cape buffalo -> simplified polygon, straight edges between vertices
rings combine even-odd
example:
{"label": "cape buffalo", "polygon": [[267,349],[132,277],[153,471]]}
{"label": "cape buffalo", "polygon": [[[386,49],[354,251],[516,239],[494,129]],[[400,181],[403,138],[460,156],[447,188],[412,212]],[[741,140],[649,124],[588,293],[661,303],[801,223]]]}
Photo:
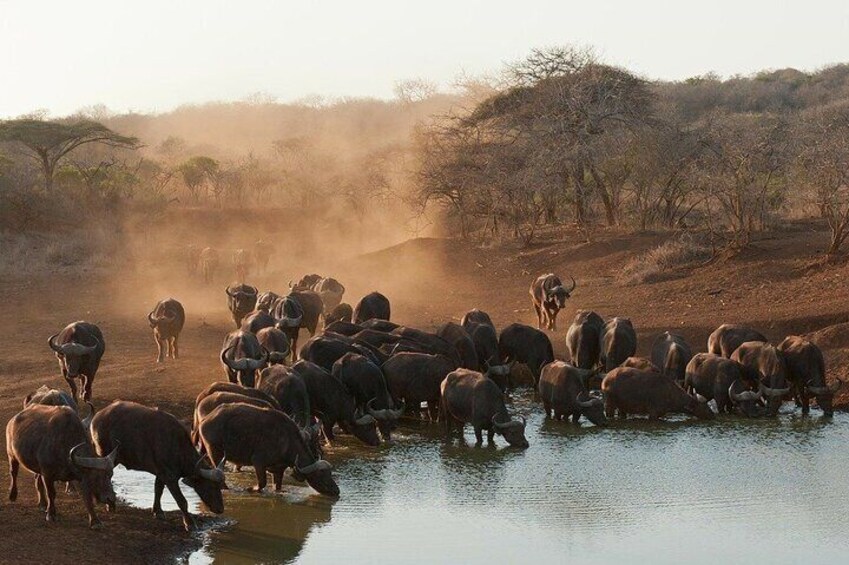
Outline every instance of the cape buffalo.
{"label": "cape buffalo", "polygon": [[253,465],[257,479],[257,485],[249,490],[260,492],[266,487],[266,474],[268,470],[274,474],[276,491],[281,489],[283,471],[288,467],[293,468],[293,476],[298,480],[306,481],[310,486],[323,495],[334,497],[339,496],[339,489],[331,474],[332,467],[313,452],[305,440],[299,427],[290,417],[280,411],[252,406],[242,403],[220,405],[201,421],[200,436],[206,451],[214,458],[222,457],[238,465]]}
{"label": "cape buffalo", "polygon": [[216,249],[209,247],[205,247],[200,254],[200,266],[204,282],[207,284],[211,283],[219,264],[219,257]]}
{"label": "cape buffalo", "polygon": [[226,376],[231,383],[238,383],[247,387],[253,387],[256,373],[267,365],[269,358],[269,352],[262,347],[254,334],[240,330],[231,333],[225,338],[220,355],[221,362],[224,367]]}
{"label": "cape buffalo", "polygon": [[308,290],[314,290],[314,287],[321,281],[323,277],[317,274],[310,274],[302,277],[298,282],[293,284],[291,280],[289,281],[288,285],[291,290],[299,291]]}
{"label": "cape buffalo", "polygon": [[281,410],[292,418],[302,428],[308,427],[312,421],[312,412],[307,389],[304,380],[299,373],[289,367],[273,366],[265,369],[261,372],[257,382],[257,388],[273,397],[277,402]]}
{"label": "cape buffalo", "polygon": [[617,367],[628,358],[635,355],[637,347],[637,338],[636,333],[630,320],[622,317],[614,317],[606,322],[602,334],[600,346],[600,362],[605,371],[608,372]]}
{"label": "cape buffalo", "polygon": [[506,364],[516,362],[526,364],[534,377],[534,387],[537,387],[542,367],[554,360],[553,348],[549,339],[542,331],[523,324],[514,323],[503,329],[499,338],[499,349],[501,357]]}
{"label": "cape buffalo", "polygon": [[825,416],[833,416],[833,399],[834,395],[843,383],[838,379],[831,386],[827,386],[825,361],[822,352],[818,346],[799,336],[788,336],[779,344],[778,349],[786,361],[787,375],[792,387],[796,401],[801,404],[803,414],[808,414],[810,409],[810,400],[812,396],[816,398],[818,406],[822,409]]}
{"label": "cape buffalo", "polygon": [[160,520],[166,519],[161,507],[161,496],[166,486],[182,513],[184,527],[188,531],[194,528],[196,522],[188,510],[187,502],[179,487],[179,480],[194,490],[209,510],[217,514],[223,513],[224,507],[221,489],[226,488],[223,458],[216,467],[210,468],[192,444],[189,431],[170,413],[131,402],[115,401],[95,415],[91,425],[92,440],[101,456],[119,446],[117,461],[128,469],[146,472],[155,475],[153,513]]}
{"label": "cape buffalo", "polygon": [[325,436],[329,441],[334,439],[333,427],[337,422],[343,430],[353,435],[366,444],[372,446],[378,446],[380,442],[377,431],[375,418],[356,409],[356,401],[346,385],[328,371],[311,362],[300,362],[293,365],[292,370],[301,376],[306,384],[311,406],[314,413],[320,414]]}
{"label": "cape buffalo", "polygon": [[239,394],[262,400],[272,404],[275,408],[279,409],[280,407],[276,400],[271,396],[264,392],[258,389],[245,387],[239,384],[221,381],[217,381],[210,384],[197,395],[195,402],[195,409],[201,401],[208,396],[217,392],[230,392]]}
{"label": "cape buffalo", "polygon": [[393,329],[391,333],[413,341],[421,345],[429,353],[445,355],[457,361],[458,365],[462,365],[463,362],[457,349],[454,345],[441,337],[435,334],[423,331],[418,329],[404,326]]}
{"label": "cape buffalo", "polygon": [[760,392],[751,391],[744,380],[742,368],[737,362],[712,353],[701,353],[694,356],[688,364],[685,371],[684,386],[687,391],[708,400],[715,400],[719,413],[731,413],[735,407],[745,416],[754,417],[761,415],[762,411],[760,401],[762,396]]}
{"label": "cape buffalo", "polygon": [[357,348],[349,341],[343,340],[341,335],[324,334],[311,338],[304,344],[299,353],[299,359],[309,361],[316,364],[324,369],[328,371],[332,370],[333,364],[344,355],[349,352],[358,353]]}
{"label": "cape buffalo", "polygon": [[776,415],[783,401],[783,397],[791,391],[787,377],[787,368],[783,354],[775,346],[759,341],[749,341],[742,344],[734,350],[730,358],[744,366],[744,375],[750,379],[754,379],[759,390],[767,400],[768,415]]}
{"label": "cape buffalo", "polygon": [[475,348],[476,354],[482,367],[493,365],[499,365],[503,364],[498,345],[498,337],[494,328],[488,324],[475,324],[470,335]]}
{"label": "cape buffalo", "polygon": [[254,256],[256,260],[257,272],[260,273],[266,271],[270,259],[273,252],[273,248],[272,245],[260,239],[254,244]]}
{"label": "cape buffalo", "polygon": [[232,315],[236,328],[240,327],[244,317],[255,309],[257,301],[258,293],[255,287],[245,284],[230,285],[225,289],[228,299],[228,307]]}
{"label": "cape buffalo", "polygon": [[173,359],[178,358],[178,339],[185,323],[185,312],[182,304],[173,298],[169,298],[159,302],[148,315],[148,322],[153,331],[158,350],[157,363],[163,363],[166,354]]}
{"label": "cape buffalo", "polygon": [[450,437],[453,423],[461,430],[466,422],[473,425],[478,447],[483,443],[482,431],[487,430],[489,444],[493,444],[494,435],[498,433],[512,446],[524,448],[530,447],[524,434],[526,423],[524,417],[521,422],[510,418],[504,402],[504,394],[492,380],[477,372],[461,368],[449,373],[441,384],[441,398],[440,413],[444,423],[446,435]]}
{"label": "cape buffalo", "polygon": [[646,414],[651,419],[658,419],[669,413],[687,413],[703,419],[712,419],[716,416],[707,404],[688,394],[679,384],[658,372],[640,370],[628,367],[618,367],[607,373],[602,382],[602,390],[604,397],[606,418],[612,419],[618,410],[619,419],[625,419],[628,414]]}
{"label": "cape buffalo", "polygon": [[292,350],[289,339],[285,333],[276,327],[265,327],[257,332],[257,339],[261,347],[269,352],[269,363],[274,364],[284,364],[290,355]]}
{"label": "cape buffalo", "polygon": [[257,302],[255,308],[258,310],[264,310],[268,312],[272,311],[278,301],[282,299],[282,297],[272,291],[265,291],[258,294]]}
{"label": "cape buffalo", "polygon": [[83,391],[83,400],[91,401],[93,383],[102,357],[105,351],[105,342],[101,331],[96,325],[83,321],[79,321],[68,325],[60,332],[48,338],[48,345],[54,351],[59,363],[63,376],[68,384],[74,398],[78,399],[78,391],[76,383],[77,378],[81,378]]}
{"label": "cape buffalo", "polygon": [[568,290],[557,275],[550,273],[538,277],[531,285],[529,291],[538,319],[538,329],[556,330],[556,318],[560,310],[566,307],[566,300],[570,298],[576,287],[576,280],[570,276],[572,283]]}
{"label": "cape buffalo", "polygon": [[383,373],[380,368],[362,355],[354,353],[347,353],[334,363],[331,374],[345,385],[355,399],[357,409],[370,415],[377,421],[377,425],[385,441],[391,441],[391,430],[395,428],[398,420],[403,413],[405,407],[396,408],[387,386]]}
{"label": "cape buffalo", "polygon": [[36,475],[39,507],[46,510],[46,521],[54,521],[56,517],[55,494],[55,481],[78,481],[91,528],[96,527],[101,523],[94,510],[94,498],[114,511],[116,500],[111,481],[118,448],[110,449],[107,456],[98,457],[88,437],[87,431],[77,414],[72,408],[65,406],[31,405],[13,417],[8,423],[6,429],[6,443],[11,479],[9,498],[13,503],[17,497],[17,477],[20,465]]}
{"label": "cape buffalo", "polygon": [[480,325],[487,325],[491,327],[495,330],[495,327],[488,313],[485,312],[478,309],[473,309],[464,314],[461,320],[461,325],[471,334],[474,327]]}
{"label": "cape buffalo", "polygon": [[737,325],[729,324],[723,324],[713,332],[710,335],[708,339],[708,352],[730,358],[736,349],[745,342],[768,342],[767,338],[762,334],[754,330]]}
{"label": "cape buffalo", "polygon": [[291,345],[292,356],[294,360],[297,351],[297,346],[300,328],[304,318],[304,311],[299,301],[289,295],[276,301],[272,310],[270,310],[271,317],[275,320],[275,326],[287,336]]}
{"label": "cape buffalo", "polygon": [[667,331],[660,335],[655,341],[652,347],[651,358],[653,364],[661,369],[662,373],[674,379],[679,383],[683,383],[687,365],[693,356],[692,350],[682,336],[671,333]]}
{"label": "cape buffalo", "polygon": [[389,299],[381,293],[375,291],[363,297],[355,306],[352,320],[356,323],[362,323],[372,319],[390,320],[391,309]]}
{"label": "cape buffalo", "polygon": [[596,312],[587,310],[579,310],[567,331],[566,338],[567,347],[572,365],[582,369],[593,369],[599,364],[601,341],[605,325],[604,321]]}
{"label": "cape buffalo", "polygon": [[446,356],[412,352],[406,352],[393,355],[383,364],[382,368],[390,393],[395,400],[403,401],[408,408],[419,408],[423,402],[427,402],[429,416],[432,421],[437,421],[441,391],[440,386],[447,374],[458,368],[456,362]]}
{"label": "cape buffalo", "polygon": [[192,278],[197,275],[198,270],[200,263],[200,259],[201,253],[200,249],[193,244],[189,244],[186,248],[185,255],[187,274]]}
{"label": "cape buffalo", "polygon": [[338,321],[347,322],[351,322],[353,319],[353,309],[351,305],[347,303],[340,303],[333,308],[325,317],[325,326],[326,326]]}
{"label": "cape buffalo", "polygon": [[218,391],[206,396],[196,404],[193,416],[193,426],[191,434],[192,443],[195,445],[200,445],[200,439],[199,432],[200,424],[214,409],[223,404],[242,403],[264,408],[277,409],[276,406],[265,400],[241,394],[237,392]]}
{"label": "cape buffalo", "polygon": [[326,316],[332,312],[340,303],[345,291],[345,287],[334,278],[329,277],[327,278],[322,278],[319,282],[315,284],[313,290],[318,293],[323,303],[323,312]]}
{"label": "cape buffalo", "polygon": [[476,371],[481,369],[481,362],[478,358],[476,347],[474,342],[469,334],[462,326],[452,322],[445,323],[437,330],[436,335],[455,347],[458,355],[461,367]]}
{"label": "cape buffalo", "polygon": [[27,395],[23,402],[23,409],[31,405],[66,406],[78,413],[78,405],[75,399],[69,393],[50,388],[45,385],[43,385],[34,392]]}
{"label": "cape buffalo", "polygon": [[240,329],[244,331],[252,333],[256,335],[261,330],[265,328],[274,327],[276,323],[275,318],[267,311],[259,309],[256,309],[245,315],[242,319]]}
{"label": "cape buffalo", "polygon": [[321,298],[316,292],[308,290],[302,291],[292,291],[288,296],[297,302],[300,306],[303,312],[303,317],[299,326],[305,328],[309,331],[311,336],[315,335],[317,330],[318,324],[323,311],[323,304]]}
{"label": "cape buffalo", "polygon": [[588,382],[596,374],[594,370],[576,368],[562,361],[555,361],[544,366],[537,388],[548,418],[559,420],[568,419],[571,415],[573,423],[577,424],[582,415],[596,425],[601,426],[606,425],[607,421],[604,412],[604,403],[602,397],[589,395]]}

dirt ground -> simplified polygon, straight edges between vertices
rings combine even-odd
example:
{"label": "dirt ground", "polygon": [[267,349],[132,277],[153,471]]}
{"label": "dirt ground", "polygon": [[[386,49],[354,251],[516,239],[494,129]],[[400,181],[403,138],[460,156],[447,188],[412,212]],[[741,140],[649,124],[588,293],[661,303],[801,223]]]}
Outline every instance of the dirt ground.
{"label": "dirt ground", "polygon": [[[287,261],[285,257],[275,257],[272,271],[248,278],[257,287],[285,293],[287,281],[312,271],[335,276],[347,286],[345,300],[353,303],[370,290],[379,290],[391,298],[394,321],[430,330],[450,319],[458,321],[466,310],[477,307],[488,311],[499,328],[516,321],[536,325],[527,290],[532,278],[550,271],[575,277],[579,285],[551,337],[558,357],[564,354],[566,329],[576,309],[594,309],[604,316],[619,315],[632,318],[640,338],[640,354],[647,354],[655,335],[670,329],[683,334],[699,352],[705,349],[708,334],[721,323],[736,322],[754,326],[776,342],[786,335],[812,333],[831,363],[829,377],[849,378],[849,292],[849,265],[809,270],[826,237],[820,224],[801,222],[787,225],[737,258],[673,273],[674,279],[654,284],[622,286],[614,281],[619,268],[629,259],[671,237],[667,234],[598,233],[593,244],[578,243],[578,237],[566,233],[529,249],[482,249],[462,242],[434,239],[417,239],[367,255],[337,259]],[[177,260],[154,263],[142,258],[107,273],[63,271],[40,276],[0,279],[0,343],[5,344],[0,359],[0,421],[6,422],[20,409],[23,396],[44,384],[64,389],[55,358],[45,341],[71,321],[84,319],[100,325],[106,339],[106,352],[94,386],[94,403],[100,408],[115,399],[134,400],[169,411],[188,421],[194,397],[207,383],[224,378],[217,356],[225,334],[233,329],[223,289],[233,276],[227,267],[210,288],[189,277]],[[90,532],[79,498],[61,493],[58,497],[59,522],[48,525],[35,503],[35,488],[24,472],[18,502],[0,502],[0,562],[163,562],[198,545],[198,540],[182,531],[178,514],[170,512],[168,522],[155,521],[149,511],[120,507],[114,516],[99,508],[105,528]],[[145,318],[157,300],[172,296],[185,304],[188,320],[181,339],[181,359],[156,365],[155,346]],[[3,458],[0,475],[8,478],[8,465]]]}

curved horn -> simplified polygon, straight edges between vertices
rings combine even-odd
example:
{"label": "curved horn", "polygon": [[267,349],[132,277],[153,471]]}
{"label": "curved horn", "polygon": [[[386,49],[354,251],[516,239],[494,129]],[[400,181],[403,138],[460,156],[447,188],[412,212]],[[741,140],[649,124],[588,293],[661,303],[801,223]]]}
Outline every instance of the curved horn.
{"label": "curved horn", "polygon": [[[812,386],[811,383],[814,381],[810,380],[805,384],[810,393],[816,396],[820,396],[825,395],[833,393],[832,392],[831,388],[827,386],[819,387]],[[838,386],[839,389],[839,383]]]}
{"label": "curved horn", "polygon": [[570,275],[570,278],[572,282],[572,287],[567,290],[567,294],[568,294],[574,291],[577,285],[577,284],[574,278]]}
{"label": "curved horn", "polygon": [[589,400],[585,401],[580,400],[583,393],[579,393],[576,397],[576,401],[581,408],[589,408],[597,404],[603,403],[602,399],[598,397],[589,396]]}
{"label": "curved horn", "polygon": [[521,427],[524,428],[526,424],[526,421],[523,417],[521,421],[511,419],[510,421],[502,423],[497,422],[495,419],[497,415],[492,416],[492,422],[494,426],[498,429],[504,429]]}
{"label": "curved horn", "polygon": [[241,371],[246,370],[247,366],[246,360],[242,359],[236,360],[232,360],[227,357],[228,353],[235,348],[235,345],[229,347],[222,350],[220,357],[221,361],[229,368],[235,371]]}
{"label": "curved horn", "polygon": [[377,420],[386,420],[390,419],[390,415],[388,414],[388,410],[384,409],[377,410],[372,407],[373,402],[375,402],[376,398],[373,398],[367,402],[366,409],[367,413]]}
{"label": "curved horn", "polygon": [[299,458],[296,454],[295,462],[295,466],[299,474],[304,475],[309,475],[319,471],[328,471],[332,470],[332,465],[327,461],[322,459],[318,459],[313,463],[304,467],[300,467],[298,461]]}
{"label": "curved horn", "polygon": [[710,401],[704,396],[696,392],[695,397],[699,403],[706,403]]}
{"label": "curved horn", "polygon": [[761,383],[759,383],[759,390],[762,395],[768,397],[781,397],[785,395],[790,391],[790,387],[781,389],[767,387]]}
{"label": "curved horn", "polygon": [[269,360],[270,354],[266,348],[261,346],[263,353],[263,357],[260,359],[250,359],[246,360],[247,368],[254,371],[259,370],[267,365]]}
{"label": "curved horn", "polygon": [[764,395],[759,391],[757,392],[748,390],[741,393],[734,393],[733,389],[735,385],[741,381],[735,380],[729,387],[728,394],[733,403],[737,403],[745,401],[755,401],[761,398]]}
{"label": "curved horn", "polygon": [[89,407],[90,410],[88,416],[81,421],[86,429],[89,429],[93,418],[96,411],[93,405],[90,401],[86,401],[86,403]]}
{"label": "curved horn", "polygon": [[[114,466],[111,458],[112,454],[106,457],[85,457],[77,455],[76,452],[82,447],[87,445],[87,442],[82,442],[71,449],[69,456],[69,461],[78,467],[107,471],[111,470]],[[112,453],[116,453],[114,449]]]}
{"label": "curved horn", "polygon": [[223,484],[225,481],[225,477],[223,469],[223,465],[226,460],[226,455],[219,464],[219,465],[212,469],[208,469],[202,466],[204,459],[203,455],[197,462],[195,468],[197,475],[203,478],[214,482]]}
{"label": "curved horn", "polygon": [[48,339],[48,344],[50,348],[54,351],[58,353],[62,353],[61,346],[56,345],[54,340],[57,336],[58,338],[59,333],[57,333],[53,335]]}
{"label": "curved horn", "polygon": [[228,285],[225,289],[226,294],[231,297],[235,297],[235,294],[238,294],[231,291],[231,287]]}
{"label": "curved horn", "polygon": [[147,317],[148,319],[148,321],[152,328],[156,323],[156,321],[154,317],[154,312],[150,312]]}

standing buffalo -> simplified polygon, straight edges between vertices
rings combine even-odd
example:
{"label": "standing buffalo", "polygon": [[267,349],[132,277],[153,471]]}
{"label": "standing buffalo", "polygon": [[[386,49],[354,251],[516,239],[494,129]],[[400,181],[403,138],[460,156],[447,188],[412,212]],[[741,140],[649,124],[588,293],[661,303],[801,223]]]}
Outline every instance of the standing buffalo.
{"label": "standing buffalo", "polygon": [[761,415],[762,411],[760,404],[762,393],[750,390],[744,378],[742,367],[737,362],[712,353],[701,353],[694,356],[688,364],[685,371],[684,386],[687,391],[695,394],[707,400],[714,400],[719,413],[731,413],[735,407],[745,416],[754,417]]}
{"label": "standing buffalo", "polygon": [[608,419],[612,419],[618,412],[619,419],[625,419],[628,414],[645,414],[651,419],[658,419],[669,413],[687,413],[703,419],[712,419],[716,416],[707,404],[688,394],[679,384],[658,372],[640,370],[628,367],[618,367],[609,372],[604,378],[601,385],[605,403],[605,413]]}
{"label": "standing buffalo", "polygon": [[31,405],[66,406],[78,413],[78,405],[74,398],[69,393],[50,388],[45,385],[43,385],[33,393],[28,394],[23,401],[23,409]]}
{"label": "standing buffalo", "polygon": [[291,417],[302,429],[306,429],[312,422],[312,412],[309,400],[309,394],[304,381],[300,374],[291,368],[279,366],[271,366],[262,371],[257,382],[258,389],[266,393],[274,398],[282,411]]}
{"label": "standing buffalo", "polygon": [[317,330],[319,321],[323,311],[323,303],[321,298],[316,292],[309,290],[297,291],[293,290],[288,296],[299,304],[303,312],[303,317],[300,323],[300,327],[306,328],[310,333],[311,337],[315,335]]}
{"label": "standing buffalo", "polygon": [[438,328],[436,335],[455,347],[458,355],[461,367],[476,371],[481,368],[481,360],[479,360],[475,343],[469,334],[462,326],[452,322],[449,322]]}
{"label": "standing buffalo", "polygon": [[289,281],[288,285],[290,289],[296,291],[313,290],[316,285],[321,281],[323,277],[317,274],[310,274],[302,277],[298,282],[293,284],[291,280]]}
{"label": "standing buffalo", "polygon": [[257,339],[261,347],[269,352],[269,364],[284,364],[290,355],[292,350],[288,337],[283,331],[275,327],[267,327],[260,330],[256,333]]}
{"label": "standing buffalo", "polygon": [[94,324],[83,321],[79,321],[69,324],[62,331],[48,338],[48,344],[58,359],[63,376],[68,384],[74,398],[78,399],[78,391],[76,383],[77,378],[81,378],[83,391],[83,400],[91,401],[93,383],[102,357],[105,351],[105,343],[101,330]]}
{"label": "standing buffalo", "polygon": [[599,364],[601,343],[605,322],[596,312],[587,310],[579,310],[567,331],[566,342],[572,365],[582,369],[593,369]]}
{"label": "standing buffalo", "polygon": [[193,445],[201,445],[199,433],[200,424],[206,416],[207,416],[219,406],[225,404],[242,403],[264,408],[277,409],[277,405],[263,399],[245,395],[235,391],[218,391],[205,396],[196,404],[193,416],[193,424],[191,436]]}
{"label": "standing buffalo", "polygon": [[323,303],[323,313],[327,316],[340,304],[345,291],[345,287],[335,279],[330,277],[322,278],[315,286],[313,290],[318,293]]}
{"label": "standing buffalo", "polygon": [[20,465],[35,474],[39,508],[46,510],[46,521],[56,521],[55,481],[78,481],[91,528],[97,527],[100,523],[94,509],[94,498],[114,511],[116,499],[111,482],[118,449],[111,449],[108,456],[98,457],[91,444],[85,427],[74,410],[66,406],[31,405],[10,420],[6,428],[6,444],[11,477],[9,499],[14,502],[17,497],[17,477]]}
{"label": "standing buffalo", "polygon": [[799,336],[787,336],[777,348],[786,361],[787,375],[793,389],[793,393],[797,402],[801,405],[803,414],[808,414],[810,409],[809,405],[811,397],[815,397],[818,405],[826,416],[833,416],[833,397],[842,384],[841,380],[836,380],[832,386],[828,386],[826,380],[826,371],[824,358],[821,349],[811,342]]}
{"label": "standing buffalo", "polygon": [[458,368],[456,362],[446,356],[414,352],[405,352],[395,354],[384,363],[382,368],[390,393],[394,399],[404,402],[408,408],[419,408],[423,402],[427,403],[429,416],[432,421],[437,421],[441,391],[441,383],[448,374]]}
{"label": "standing buffalo", "polygon": [[629,318],[615,317],[606,322],[602,332],[600,346],[600,362],[605,371],[608,372],[622,364],[628,358],[635,355],[637,347],[637,335]]}
{"label": "standing buffalo", "polygon": [[153,311],[148,314],[148,322],[153,331],[158,350],[157,363],[163,363],[166,354],[173,359],[178,358],[178,339],[185,323],[185,312],[182,304],[173,298],[159,301]]}
{"label": "standing buffalo", "polygon": [[302,377],[307,387],[311,406],[314,413],[320,414],[325,436],[329,441],[334,439],[333,427],[337,422],[343,430],[352,434],[365,444],[372,446],[378,446],[380,442],[377,431],[375,418],[356,409],[356,401],[346,385],[328,371],[313,363],[301,361],[291,368]]}
{"label": "standing buffalo", "polygon": [[562,283],[558,276],[550,273],[538,277],[532,284],[529,290],[534,308],[538,317],[538,329],[556,330],[556,318],[560,310],[566,307],[566,300],[570,298],[571,294],[576,289],[576,281],[571,276],[572,286],[567,289]]}
{"label": "standing buffalo", "polygon": [[236,249],[233,254],[233,258],[234,270],[237,281],[242,282],[246,280],[250,272],[252,260],[250,251],[243,249]]}
{"label": "standing buffalo", "polygon": [[503,393],[494,382],[480,373],[464,369],[457,369],[446,376],[441,385],[441,415],[444,423],[446,435],[450,436],[453,423],[462,431],[464,424],[469,423],[473,425],[478,447],[483,443],[482,430],[488,430],[488,443],[492,445],[495,433],[503,436],[511,446],[525,448],[529,446],[524,434],[526,423],[523,417],[522,422],[510,418],[505,405]]}
{"label": "standing buffalo", "polygon": [[482,325],[488,325],[494,329],[495,327],[490,316],[485,312],[478,309],[472,309],[465,314],[461,320],[461,325],[471,334],[475,326]]}
{"label": "standing buffalo", "polygon": [[266,310],[257,309],[245,315],[242,319],[240,329],[257,335],[259,331],[265,328],[274,327],[276,322],[275,318]]}
{"label": "standing buffalo", "polygon": [[257,304],[258,292],[255,287],[245,284],[230,285],[225,289],[228,299],[228,307],[232,315],[236,328],[240,327],[244,317],[255,309]]}
{"label": "standing buffalo", "polygon": [[378,428],[385,441],[391,441],[391,430],[396,427],[397,421],[403,413],[404,407],[396,409],[392,397],[389,392],[383,373],[380,368],[362,355],[354,353],[347,353],[333,364],[332,375],[345,385],[355,399],[356,409],[370,415],[376,420]]}
{"label": "standing buffalo", "polygon": [[349,303],[340,303],[333,308],[325,317],[325,326],[338,321],[348,322],[352,322],[353,318],[353,309]]}
{"label": "standing buffalo", "polygon": [[231,383],[238,383],[247,387],[254,387],[255,373],[267,365],[269,358],[269,352],[262,347],[254,334],[238,330],[231,333],[225,338],[220,355],[221,362],[224,367],[226,376]]}
{"label": "standing buffalo", "polygon": [[788,381],[787,368],[783,354],[775,346],[759,341],[750,341],[742,344],[734,350],[730,358],[744,366],[744,375],[754,380],[758,389],[767,399],[768,414],[772,416],[777,414],[785,396],[791,391]]}
{"label": "standing buffalo", "polygon": [[213,247],[205,247],[200,254],[200,265],[203,279],[206,284],[210,284],[212,281],[219,264],[219,258],[218,253]]}
{"label": "standing buffalo", "polygon": [[534,387],[537,386],[543,366],[555,360],[552,345],[546,334],[539,330],[522,324],[514,323],[503,329],[499,338],[499,350],[504,363],[518,362],[527,365],[534,378]]}
{"label": "standing buffalo", "polygon": [[708,352],[730,358],[736,349],[745,342],[768,342],[767,338],[762,334],[754,330],[737,325],[729,324],[723,324],[713,332],[710,335],[708,339]]}
{"label": "standing buffalo", "polygon": [[205,398],[220,392],[233,394],[258,400],[269,404],[276,409],[281,409],[275,398],[260,390],[253,388],[244,387],[236,383],[217,381],[212,383],[202,390],[196,398],[194,406],[194,416],[192,428],[192,440],[193,444],[197,444],[196,437],[199,423],[198,416],[198,408]]}
{"label": "standing buffalo", "polygon": [[499,365],[503,364],[498,345],[498,337],[494,328],[488,324],[476,324],[471,331],[471,338],[475,348],[475,351],[481,367]]}
{"label": "standing buffalo", "polygon": [[153,513],[160,520],[166,519],[161,507],[161,496],[166,486],[183,515],[184,528],[189,531],[194,527],[195,523],[178,483],[180,479],[195,491],[209,510],[217,514],[223,513],[224,505],[221,489],[226,487],[222,461],[217,467],[211,468],[205,464],[204,459],[193,446],[188,430],[170,413],[131,402],[116,401],[97,413],[91,424],[92,439],[100,455],[111,452],[118,447],[117,463],[123,464],[125,468],[149,473],[155,475]]}
{"label": "standing buffalo", "polygon": [[254,256],[256,260],[257,272],[262,273],[267,269],[270,258],[273,252],[273,248],[269,243],[265,242],[260,238],[254,245]]}
{"label": "standing buffalo", "polygon": [[272,317],[276,320],[275,326],[285,334],[290,342],[293,360],[296,354],[300,328],[304,318],[304,311],[299,301],[290,296],[286,296],[277,301],[271,311]]}
{"label": "standing buffalo", "polygon": [[305,481],[318,492],[327,496],[335,497],[339,496],[339,489],[332,476],[330,465],[311,450],[298,425],[288,416],[280,411],[252,406],[242,403],[220,405],[201,421],[199,430],[206,452],[214,459],[220,457],[239,465],[253,465],[257,479],[257,485],[249,490],[262,491],[266,485],[266,473],[270,470],[274,474],[276,491],[281,489],[283,472],[287,467],[293,468],[296,479]]}
{"label": "standing buffalo", "polygon": [[607,421],[604,414],[604,400],[598,396],[590,396],[588,385],[591,378],[596,374],[594,370],[576,368],[562,361],[554,361],[543,368],[538,387],[538,391],[545,410],[548,417],[558,420],[572,416],[573,423],[577,424],[582,415],[598,426],[606,425]]}
{"label": "standing buffalo", "polygon": [[363,297],[355,306],[352,320],[356,323],[362,323],[372,319],[390,320],[391,309],[389,299],[381,293],[375,291]]}
{"label": "standing buffalo", "polygon": [[682,336],[671,333],[667,331],[660,335],[655,341],[652,347],[651,359],[653,364],[659,368],[662,373],[674,379],[679,383],[683,383],[686,371],[687,365],[692,358],[693,354],[691,349]]}

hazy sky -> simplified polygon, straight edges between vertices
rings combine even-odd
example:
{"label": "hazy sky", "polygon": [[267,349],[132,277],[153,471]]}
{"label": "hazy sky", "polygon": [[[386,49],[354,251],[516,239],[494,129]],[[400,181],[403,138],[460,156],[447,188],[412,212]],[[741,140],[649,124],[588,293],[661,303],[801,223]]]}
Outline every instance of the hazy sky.
{"label": "hazy sky", "polygon": [[116,111],[165,111],[184,103],[240,99],[259,90],[286,102],[312,94],[390,97],[395,80],[419,76],[447,86],[462,72],[476,74],[498,70],[503,62],[518,59],[534,47],[568,43],[591,44],[610,62],[621,64],[650,78],[679,79],[713,70],[725,76],[770,68],[793,67],[809,70],[834,62],[849,62],[849,0],[776,1],[722,0],[694,2],[653,0],[615,1],[485,1],[433,0],[415,2],[351,0],[342,1],[148,0],[141,2],[81,0],[0,0],[0,117],[11,117],[43,108],[59,116],[99,102]]}

